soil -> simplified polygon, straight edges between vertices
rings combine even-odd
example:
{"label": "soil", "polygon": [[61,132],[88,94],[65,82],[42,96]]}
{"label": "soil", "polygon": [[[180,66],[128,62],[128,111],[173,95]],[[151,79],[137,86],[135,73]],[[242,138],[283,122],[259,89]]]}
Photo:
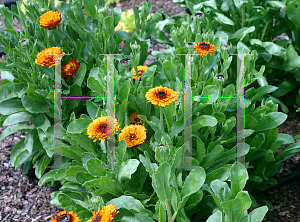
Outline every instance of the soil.
{"label": "soil", "polygon": [[[51,221],[57,213],[63,210],[63,208],[55,207],[50,204],[52,192],[57,191],[57,188],[50,187],[47,183],[41,187],[38,184],[38,180],[30,177],[22,173],[22,166],[16,169],[10,165],[10,154],[11,150],[18,141],[25,137],[26,132],[18,132],[5,138],[0,144],[0,183],[1,187],[0,192],[0,221],[6,222],[19,221],[37,221],[42,222],[47,221]],[[289,221],[300,222],[300,189],[299,184],[299,180],[291,182],[286,185],[276,189],[266,192],[262,198],[271,202],[274,206],[274,210],[268,212],[264,219],[266,222]],[[278,127],[279,133],[286,133],[292,135],[295,139],[295,135],[300,132],[300,113],[296,113],[294,108],[288,115],[288,119]],[[278,180],[294,174],[299,173],[300,166],[299,161],[300,155],[299,155],[284,161],[284,167],[274,178]],[[163,8],[166,13],[178,14],[184,10],[183,8],[169,0],[157,0],[152,2],[152,14]],[[144,0],[127,0],[116,4],[110,5],[110,10],[115,7],[119,7],[124,11],[131,9],[134,2],[137,7]],[[154,50],[163,51],[169,47],[165,44],[159,43],[154,40]],[[20,31],[22,28],[15,18],[14,21],[14,29]],[[289,145],[285,145],[275,154],[279,153]],[[2,20],[0,17],[0,27],[5,28]],[[1,134],[6,127],[0,127],[0,134]],[[149,54],[150,56],[153,49],[150,46]],[[149,64],[154,61],[146,61],[145,65]],[[0,61],[4,61],[3,58],[0,57]],[[123,41],[120,48],[124,46]]]}

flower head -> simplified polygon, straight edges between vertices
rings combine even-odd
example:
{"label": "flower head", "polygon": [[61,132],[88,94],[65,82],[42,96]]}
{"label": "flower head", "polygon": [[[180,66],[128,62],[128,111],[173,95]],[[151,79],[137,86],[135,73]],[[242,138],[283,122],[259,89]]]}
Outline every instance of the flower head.
{"label": "flower head", "polygon": [[58,65],[59,63],[58,59],[57,61],[56,59],[56,55],[60,55],[60,56],[59,60],[61,60],[61,59],[65,54],[66,53],[62,52],[62,49],[58,47],[53,47],[51,48],[47,48],[43,50],[37,54],[37,59],[36,57],[35,63],[42,66],[47,66],[50,68],[55,65]]}
{"label": "flower head", "polygon": [[198,18],[202,20],[204,17],[204,13],[202,12],[198,12],[200,13],[195,13],[193,16],[193,17]]}
{"label": "flower head", "polygon": [[78,70],[80,66],[80,62],[78,62],[78,58],[76,61],[74,58],[69,61],[62,67],[62,71],[63,77],[67,77],[69,79],[66,81],[69,81],[71,77],[73,78],[75,77]]}
{"label": "flower head", "polygon": [[[106,137],[109,139],[111,135],[116,134],[119,129],[119,124],[117,120],[110,116],[101,116],[103,117],[99,117],[91,122],[88,127],[87,129],[87,133],[90,139],[91,138],[95,138],[93,142],[100,140],[104,141]],[[110,126],[113,124],[108,124],[108,122],[109,120],[109,123],[113,123],[114,120],[114,129]]]}
{"label": "flower head", "polygon": [[192,42],[188,42],[187,41],[186,46],[188,49],[193,49],[194,47],[194,43]]}
{"label": "flower head", "polygon": [[[137,66],[138,72],[138,77],[139,75],[141,81],[142,77],[142,75],[145,71],[146,73],[146,70],[150,67],[144,66]],[[134,68],[132,68],[131,72],[133,72],[133,80],[135,81],[137,78],[136,72]]]}
{"label": "flower head", "polygon": [[141,124],[141,120],[136,116],[138,116],[138,112],[136,111],[135,111],[131,113],[129,117],[130,120],[132,124]]}
{"label": "flower head", "polygon": [[222,45],[221,49],[224,51],[230,50],[232,46],[231,47],[231,43],[230,45],[226,44],[228,45]]}
{"label": "flower head", "polygon": [[121,66],[128,66],[129,62],[130,64],[130,59],[126,58],[128,59],[121,59],[120,62]]}
{"label": "flower head", "polygon": [[39,25],[44,28],[51,29],[58,28],[62,19],[61,17],[61,13],[57,11],[49,11],[45,13],[39,18]]}
{"label": "flower head", "polygon": [[116,208],[115,210],[115,205],[113,204],[111,204],[107,206],[103,206],[103,207],[100,211],[100,207],[97,212],[93,212],[92,211],[93,215],[87,222],[113,222],[115,216],[118,212]]}
{"label": "flower head", "polygon": [[212,52],[216,52],[215,45],[209,43],[211,42],[208,41],[202,41],[202,42],[195,44],[194,48],[199,52],[202,57],[207,55],[208,52],[211,56],[212,54]]}
{"label": "flower head", "polygon": [[150,102],[154,105],[156,105],[164,107],[177,100],[178,96],[178,93],[175,91],[166,87],[159,86],[154,88],[153,88],[146,92],[146,95],[145,95],[148,101],[149,102]]}
{"label": "flower head", "polygon": [[73,214],[73,211],[68,212],[64,211],[57,213],[57,216],[56,214],[55,219],[52,219],[52,222],[81,222],[80,218],[76,216],[78,215],[77,214]]}
{"label": "flower head", "polygon": [[130,126],[126,126],[122,129],[120,134],[119,135],[119,141],[124,140],[126,141],[127,145],[128,148],[139,145],[144,143],[147,137],[146,134],[146,128],[142,125],[128,125]]}
{"label": "flower head", "polygon": [[19,41],[21,45],[21,47],[24,47],[28,45],[29,44],[29,40],[25,38],[24,38]]}

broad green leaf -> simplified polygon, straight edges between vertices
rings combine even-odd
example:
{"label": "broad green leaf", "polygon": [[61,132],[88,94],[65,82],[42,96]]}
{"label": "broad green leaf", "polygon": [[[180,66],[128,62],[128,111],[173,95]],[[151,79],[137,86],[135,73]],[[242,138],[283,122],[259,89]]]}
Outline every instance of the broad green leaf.
{"label": "broad green leaf", "polygon": [[87,16],[91,18],[92,19],[96,18],[97,14],[95,2],[94,0],[82,0]]}
{"label": "broad green leaf", "polygon": [[67,167],[63,167],[65,168],[61,168],[55,173],[54,178],[54,180],[60,180],[64,178],[65,176],[66,178],[66,172],[70,169]]}
{"label": "broad green leaf", "polygon": [[232,198],[235,198],[238,192],[242,191],[245,186],[248,179],[249,179],[248,175],[247,170],[246,168],[242,168],[239,164],[238,166],[234,166],[232,167],[230,172],[231,186],[231,194]]}
{"label": "broad green leaf", "polygon": [[16,132],[21,131],[27,132],[31,131],[34,127],[29,125],[17,124],[18,125],[13,125],[4,129],[2,133],[0,138],[0,142],[6,137]]}
{"label": "broad green leaf", "polygon": [[87,111],[91,119],[93,120],[97,117],[98,107],[96,104],[90,101],[86,101],[86,103]]}
{"label": "broad green leaf", "polygon": [[79,70],[78,70],[74,79],[74,83],[72,84],[75,84],[79,86],[80,88],[82,85],[82,83],[84,79],[86,74],[87,68],[85,63],[81,63]]}
{"label": "broad green leaf", "polygon": [[278,126],[284,122],[286,120],[287,116],[286,114],[278,112],[273,112],[268,114],[259,121],[255,128],[255,129],[257,132],[265,130],[271,129]]}
{"label": "broad green leaf", "polygon": [[14,113],[20,112],[21,111],[25,111],[25,109],[22,104],[21,100],[17,99],[9,99],[11,100],[4,101],[0,103],[0,114],[5,115],[10,115]]}
{"label": "broad green leaf", "polygon": [[189,174],[186,178],[184,182],[181,194],[182,199],[189,196],[194,193],[198,191],[201,188],[205,181],[206,177],[206,176],[205,172],[203,168],[196,168],[192,170],[191,170]]}
{"label": "broad green leaf", "polygon": [[211,188],[215,194],[221,201],[221,202],[230,200],[231,198],[231,191],[227,183],[222,181],[218,179],[214,179],[210,184]]}
{"label": "broad green leaf", "polygon": [[94,176],[101,177],[105,175],[106,175],[106,170],[100,160],[96,159],[92,159],[88,160],[86,164],[87,164],[88,171]]}
{"label": "broad green leaf", "polygon": [[50,158],[48,155],[44,154],[43,157],[36,162],[33,168],[35,168],[35,174],[38,179],[40,179],[43,174],[50,163],[53,159],[54,158]]}
{"label": "broad green leaf", "polygon": [[194,120],[193,121],[193,131],[196,131],[202,127],[208,126],[212,127],[217,125],[218,122],[216,118],[212,116],[208,115],[202,115],[198,117]]}
{"label": "broad green leaf", "polygon": [[170,179],[171,175],[170,165],[167,163],[162,163],[158,168],[156,174],[155,172],[152,178],[152,186],[154,189],[160,201],[164,202],[171,199],[170,183]]}
{"label": "broad green leaf", "polygon": [[12,98],[18,97],[18,93],[24,88],[28,85],[21,83],[9,83],[0,87],[0,102],[2,102],[8,100]]}
{"label": "broad green leaf", "polygon": [[222,222],[222,212],[219,210],[217,211],[209,217],[207,221],[205,222]]}
{"label": "broad green leaf", "polygon": [[78,119],[70,123],[68,127],[67,128],[67,132],[70,133],[82,133],[82,130],[87,129],[88,126],[91,122],[91,120],[87,119],[83,118],[85,119]]}
{"label": "broad green leaf", "polygon": [[106,205],[114,204],[116,209],[119,209],[123,208],[132,212],[137,213],[142,213],[145,215],[150,216],[151,214],[151,212],[145,209],[144,205],[138,200],[130,196],[120,196],[120,197],[113,199],[106,203]]}
{"label": "broad green leaf", "polygon": [[71,5],[72,10],[77,21],[81,28],[84,29],[85,27],[85,18],[86,18],[84,14],[83,15],[82,7],[82,3],[81,5],[80,1],[73,1]]}
{"label": "broad green leaf", "polygon": [[25,108],[28,112],[35,113],[48,113],[49,111],[49,109],[54,109],[43,99],[42,101],[39,97],[39,100],[31,98],[31,97],[24,95],[21,98],[22,103]]}
{"label": "broad green leaf", "polygon": [[118,171],[118,180],[121,182],[123,178],[131,180],[131,175],[136,172],[136,171],[138,167],[140,162],[138,160],[134,159],[130,159],[125,162],[121,164],[121,168]]}
{"label": "broad green leaf", "polygon": [[216,21],[217,21],[222,24],[233,26],[234,26],[234,22],[230,19],[224,15],[220,13],[216,12],[215,11],[216,17],[215,16]]}
{"label": "broad green leaf", "polygon": [[268,207],[267,206],[264,206],[257,208],[253,210],[253,211],[249,213],[250,218],[250,222],[261,222],[265,216],[268,211]]}
{"label": "broad green leaf", "polygon": [[42,186],[46,183],[52,181],[54,181],[54,176],[58,170],[50,170],[50,171],[42,176],[38,183],[39,186]]}
{"label": "broad green leaf", "polygon": [[298,84],[291,80],[287,80],[279,84],[277,89],[272,93],[272,96],[276,97],[280,97],[285,95],[294,89],[297,85]]}
{"label": "broad green leaf", "polygon": [[95,195],[99,195],[98,194],[97,192],[100,192],[102,190],[111,194],[115,196],[119,196],[123,194],[122,193],[120,186],[119,188],[119,184],[117,184],[115,180],[111,180],[113,179],[109,176],[102,176],[101,178],[88,181],[87,181],[82,185],[85,187],[94,187],[101,188],[97,191],[96,192]]}
{"label": "broad green leaf", "polygon": [[23,122],[32,121],[32,114],[27,112],[21,112],[13,114],[12,114],[6,118],[4,122],[3,121],[3,126],[8,126],[18,123]]}
{"label": "broad green leaf", "polygon": [[[282,145],[286,145],[288,144],[295,143],[295,141],[293,137],[294,136],[288,135],[290,134],[279,133],[278,136],[275,141],[281,141],[282,143]],[[296,139],[297,141],[297,138]]]}

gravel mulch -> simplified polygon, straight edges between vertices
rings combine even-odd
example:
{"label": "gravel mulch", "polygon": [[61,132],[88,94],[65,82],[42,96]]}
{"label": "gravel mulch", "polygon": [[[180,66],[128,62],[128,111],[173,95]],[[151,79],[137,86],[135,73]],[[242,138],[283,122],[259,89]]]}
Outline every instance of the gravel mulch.
{"label": "gravel mulch", "polygon": [[[0,183],[1,187],[0,192],[0,221],[6,222],[19,221],[25,222],[30,221],[39,221],[37,222],[51,221],[57,213],[64,209],[56,207],[50,205],[52,191],[57,191],[57,188],[50,187],[46,184],[40,187],[37,179],[32,179],[26,175],[22,175],[22,166],[15,170],[10,163],[10,154],[11,150],[16,143],[25,137],[26,133],[22,132],[18,132],[5,138],[0,144]],[[269,200],[274,206],[274,210],[267,213],[263,221],[270,222],[291,221],[295,222],[300,221],[300,189],[299,185],[300,179],[281,187],[265,193],[263,199]],[[294,137],[300,130],[300,114],[293,111],[289,113],[288,119],[283,124],[278,127],[280,133],[287,133]],[[285,167],[274,177],[278,180],[299,172],[299,160],[300,154],[283,162]],[[170,0],[158,0],[152,2],[152,14],[163,8],[166,13],[178,14],[184,10],[184,9]],[[124,11],[131,9],[134,2],[137,7],[144,0],[127,0],[116,4],[110,5],[110,10],[115,7],[119,7]],[[154,40],[154,50],[159,51],[163,51],[169,47],[165,44],[158,43]],[[14,18],[14,28],[19,31],[22,29],[19,23]],[[5,28],[2,20],[0,17],[0,27]],[[284,145],[277,153],[281,152],[288,145]],[[0,127],[0,135],[5,128],[6,127]],[[154,61],[146,61],[145,65],[148,65]],[[150,57],[152,50],[152,43],[149,52]],[[3,58],[0,57],[0,61],[4,61]],[[123,41],[120,48],[124,46]]]}

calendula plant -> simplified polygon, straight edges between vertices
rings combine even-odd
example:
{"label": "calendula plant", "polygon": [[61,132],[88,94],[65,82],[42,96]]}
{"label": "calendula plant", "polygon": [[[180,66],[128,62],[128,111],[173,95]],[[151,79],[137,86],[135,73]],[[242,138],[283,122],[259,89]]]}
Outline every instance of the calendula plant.
{"label": "calendula plant", "polygon": [[[125,39],[128,44],[134,41],[126,31],[114,31],[121,18],[121,8],[114,8],[108,16],[108,4],[104,5],[104,1],[72,1],[68,3],[60,1],[55,12],[55,1],[42,0],[35,3],[29,1],[25,4],[26,14],[21,13],[22,0],[17,2],[17,6],[13,5],[11,11],[1,5],[0,9],[6,29],[1,29],[0,41],[6,47],[0,47],[11,58],[5,58],[5,62],[0,62],[1,76],[4,80],[1,83],[0,110],[1,118],[0,125],[8,126],[1,136],[0,141],[10,134],[19,131],[29,132],[14,148],[11,157],[11,164],[17,168],[24,163],[23,173],[27,173],[30,168],[34,165],[37,178],[41,177],[47,168],[53,161],[54,114],[55,80],[54,67],[61,64],[62,82],[61,97],[96,96],[105,97],[103,89],[98,83],[99,78],[95,74],[95,67],[100,67],[104,62],[100,54],[118,53],[120,43]],[[85,100],[75,99],[63,99],[61,104],[62,110],[62,125],[66,127],[72,118],[87,113]],[[142,32],[146,32],[143,38],[133,36],[142,46],[147,43],[147,39],[153,29],[153,24],[161,19],[160,13],[155,13],[147,22],[147,27],[142,26]],[[143,13],[142,19],[146,19],[151,9],[151,4],[146,3],[140,6]],[[21,32],[13,30],[13,15],[23,27]],[[146,59],[148,54],[144,46],[139,58]],[[123,53],[130,55],[131,49],[124,48]],[[29,120],[34,126],[20,124]],[[81,12],[83,3],[87,17]]]}
{"label": "calendula plant", "polygon": [[[171,26],[177,27],[182,26],[190,26],[191,30],[187,30],[187,36],[192,36],[196,34],[213,30],[215,36],[221,36],[232,44],[232,48],[231,53],[241,53],[241,47],[250,50],[256,50],[258,54],[256,69],[262,65],[266,66],[265,75],[258,80],[254,87],[261,87],[267,85],[279,86],[277,90],[267,97],[272,99],[279,104],[282,110],[287,113],[289,109],[294,103],[300,106],[300,99],[299,88],[296,83],[300,81],[298,76],[300,64],[299,55],[298,31],[300,26],[298,21],[299,7],[299,2],[294,0],[286,1],[266,1],[262,3],[259,1],[223,1],[207,0],[197,1],[191,0],[187,1],[175,0],[173,1],[190,10],[191,16],[184,12],[178,15],[169,17],[164,21],[158,24],[154,35],[157,40],[173,46],[167,37],[159,31],[163,30],[171,34]],[[201,29],[198,30],[191,18],[196,17],[200,19]],[[273,39],[284,33],[288,35],[278,40]],[[273,73],[276,68],[276,74]],[[283,13],[280,9],[283,8]]]}

